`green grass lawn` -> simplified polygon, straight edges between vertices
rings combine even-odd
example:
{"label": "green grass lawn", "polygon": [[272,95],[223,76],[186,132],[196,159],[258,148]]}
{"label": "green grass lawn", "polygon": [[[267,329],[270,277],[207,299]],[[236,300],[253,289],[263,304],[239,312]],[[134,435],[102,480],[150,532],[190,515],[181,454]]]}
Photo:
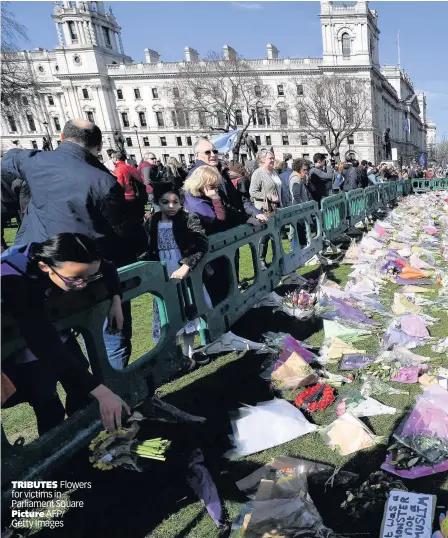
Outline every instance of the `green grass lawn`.
{"label": "green grass lawn", "polygon": [[[227,436],[231,432],[228,412],[237,409],[243,403],[252,404],[272,398],[267,383],[259,378],[260,368],[265,356],[247,352],[242,354],[232,353],[218,358],[196,371],[159,388],[157,393],[171,403],[189,412],[207,417],[207,432],[212,449],[210,466],[227,509],[233,519],[247,500],[236,489],[235,482],[278,455],[288,455],[331,464],[359,474],[361,478],[378,469],[385,458],[386,446],[378,446],[343,458],[327,448],[317,432],[282,445],[230,463],[221,457],[230,446]],[[107,473],[92,469],[88,463],[86,451],[82,451],[56,472],[61,479],[93,481],[92,493],[79,490],[71,497],[86,500],[86,508],[69,510],[64,519],[64,528],[38,532],[39,536],[60,537],[90,537],[171,538],[179,537],[200,538],[215,538],[217,532],[201,503],[196,501],[179,476],[173,478],[168,471],[169,462],[158,468],[153,476],[119,470]],[[267,330],[287,332],[318,347],[324,342],[321,322],[301,322],[266,308],[252,310],[240,319],[231,330],[237,334],[258,341]],[[320,493],[313,498],[327,525],[343,533],[364,533],[366,537],[377,538],[380,518],[359,524],[348,518],[339,506],[344,497],[342,492],[329,490]],[[403,415],[415,403],[415,396],[421,392],[420,385],[406,385],[409,395],[383,397],[379,400],[398,409],[398,414],[363,419],[376,435],[390,436]],[[133,360],[153,345],[148,314],[152,308],[152,297],[143,296],[133,300]],[[3,412],[3,423],[10,439],[22,435],[29,441],[36,435],[33,414],[27,403]],[[421,492],[432,492],[438,495],[438,505],[446,508],[448,504],[448,487],[443,474],[407,482],[409,488]],[[431,335],[438,339],[447,335],[448,319],[445,312],[430,313],[441,320],[430,328]],[[240,279],[253,279],[253,267],[248,249],[242,249]],[[337,265],[330,268],[330,278],[342,284],[347,281],[351,266]],[[317,424],[327,424],[336,418],[334,408],[312,415]],[[355,343],[356,347],[372,352],[378,349],[378,339],[370,337]],[[430,356],[436,365],[442,363],[441,355],[434,354],[429,346],[415,350],[420,354]],[[381,300],[390,303],[398,286],[390,284],[384,288]],[[305,267],[298,273],[314,276],[319,272],[319,267]],[[13,233],[8,230],[7,243]],[[292,400],[296,391],[287,396]]]}

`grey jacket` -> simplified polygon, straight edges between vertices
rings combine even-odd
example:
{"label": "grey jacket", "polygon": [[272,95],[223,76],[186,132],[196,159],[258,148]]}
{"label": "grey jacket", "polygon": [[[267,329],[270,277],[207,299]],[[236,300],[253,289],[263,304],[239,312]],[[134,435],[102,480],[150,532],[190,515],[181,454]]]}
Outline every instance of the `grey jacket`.
{"label": "grey jacket", "polygon": [[304,203],[310,200],[310,196],[307,189],[306,184],[306,179],[301,177],[297,172],[293,172],[289,179],[289,186],[291,194],[292,200],[292,204],[297,204]]}
{"label": "grey jacket", "polygon": [[[270,175],[261,167],[255,170],[252,175],[249,191],[250,196],[254,198],[254,204],[257,209],[264,209],[264,206],[266,199],[271,200],[272,196],[278,196],[276,184]],[[273,170],[272,174],[277,176],[278,180],[281,181],[277,173]],[[279,201],[274,204],[276,205],[281,206],[281,195]]]}

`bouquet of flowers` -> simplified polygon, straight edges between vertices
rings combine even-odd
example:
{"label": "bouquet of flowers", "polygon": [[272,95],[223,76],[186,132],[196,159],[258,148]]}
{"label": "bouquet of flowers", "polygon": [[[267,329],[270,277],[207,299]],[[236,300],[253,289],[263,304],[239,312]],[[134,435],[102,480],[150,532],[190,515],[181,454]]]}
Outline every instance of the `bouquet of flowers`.
{"label": "bouquet of flowers", "polygon": [[316,295],[307,292],[303,290],[296,290],[285,295],[280,302],[280,310],[292,316],[302,320],[310,319],[314,314],[314,307],[316,300]]}
{"label": "bouquet of flowers", "polygon": [[334,403],[335,399],[334,389],[332,386],[319,383],[304,390],[298,394],[295,400],[295,405],[303,410],[307,410],[311,412],[322,411]]}

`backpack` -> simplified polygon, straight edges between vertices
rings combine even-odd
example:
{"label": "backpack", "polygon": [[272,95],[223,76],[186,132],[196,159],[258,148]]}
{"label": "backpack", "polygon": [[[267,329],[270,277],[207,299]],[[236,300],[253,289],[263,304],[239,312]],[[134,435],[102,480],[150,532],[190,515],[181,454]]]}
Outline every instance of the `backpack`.
{"label": "backpack", "polygon": [[138,200],[145,203],[146,205],[147,198],[148,198],[145,184],[131,176],[130,180],[130,184],[134,193],[134,196],[135,200]]}

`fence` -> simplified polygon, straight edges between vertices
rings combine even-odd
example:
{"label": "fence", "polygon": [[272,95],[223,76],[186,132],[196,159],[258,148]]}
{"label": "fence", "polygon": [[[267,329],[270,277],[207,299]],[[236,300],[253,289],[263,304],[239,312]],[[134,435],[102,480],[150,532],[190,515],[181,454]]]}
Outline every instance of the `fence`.
{"label": "fence", "polygon": [[[122,371],[114,370],[109,364],[102,335],[103,322],[111,305],[102,281],[90,285],[88,290],[49,301],[46,307],[58,330],[74,328],[82,334],[93,372],[108,386],[132,406],[143,400],[153,389],[169,379],[176,370],[179,359],[175,336],[187,321],[200,317],[202,327],[201,336],[204,343],[215,340],[225,332],[245,313],[281,282],[281,278],[302,266],[323,248],[324,240],[333,241],[367,216],[394,199],[401,193],[397,185],[383,184],[323,198],[321,211],[314,201],[282,209],[267,224],[257,228],[244,225],[211,237],[209,251],[194,271],[182,281],[170,279],[164,263],[154,262],[140,262],[119,270],[124,300],[130,300],[146,293],[153,294],[158,304],[162,328],[160,339],[156,346]],[[78,412],[56,428],[27,445],[10,445],[2,428],[2,485],[9,487],[11,480],[28,480],[38,478],[64,461],[81,447],[87,444],[100,425],[96,405]],[[206,306],[203,289],[203,276],[206,265],[213,261],[225,263],[230,284],[226,298],[213,308]],[[5,312],[2,317],[2,359],[7,359],[11,354],[24,348],[25,344],[13,319]],[[251,251],[254,274],[253,280],[246,290],[239,289],[237,273],[239,250],[248,245]],[[412,181],[419,193],[422,181],[425,190],[448,189],[448,179]],[[273,252],[269,262],[261,263],[260,247],[267,242]],[[411,191],[411,179],[403,182],[403,196]],[[285,246],[288,242],[282,239],[282,232],[289,231],[289,250]]]}

